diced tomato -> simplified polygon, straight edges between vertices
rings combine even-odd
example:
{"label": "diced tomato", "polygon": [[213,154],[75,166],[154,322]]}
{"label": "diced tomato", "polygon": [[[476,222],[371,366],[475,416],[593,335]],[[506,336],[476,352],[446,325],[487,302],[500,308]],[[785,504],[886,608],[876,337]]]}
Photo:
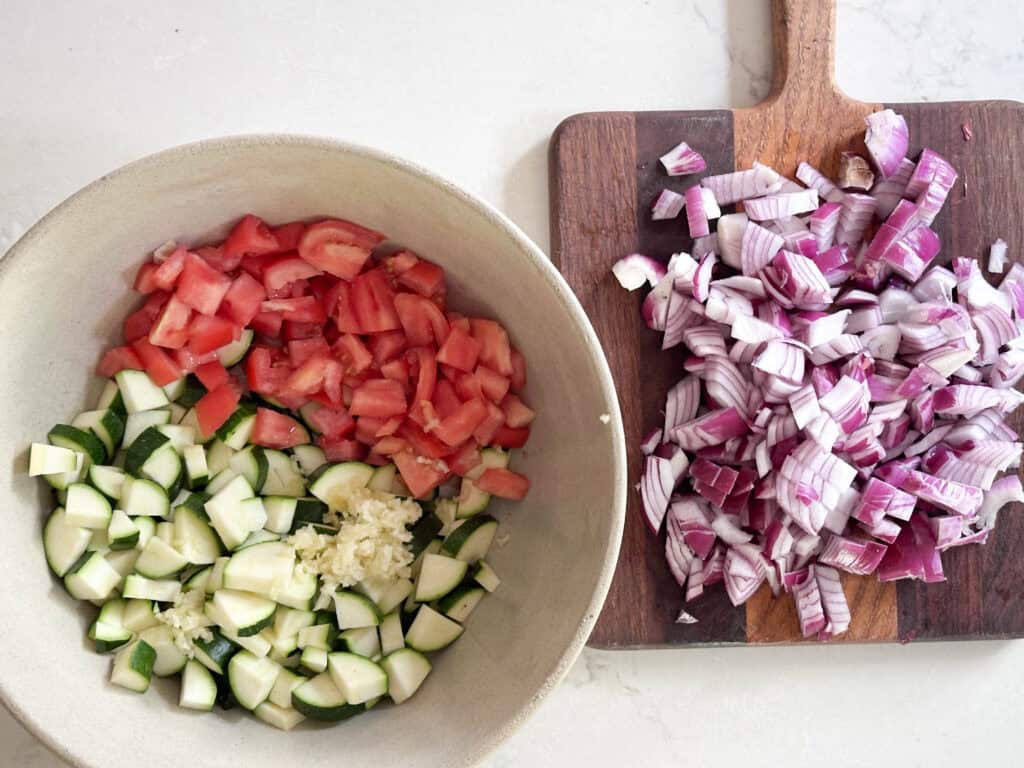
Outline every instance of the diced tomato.
{"label": "diced tomato", "polygon": [[229,320],[221,317],[196,314],[188,326],[189,346],[194,354],[201,355],[218,349],[239,338],[241,329]]}
{"label": "diced tomato", "polygon": [[487,417],[473,430],[473,438],[480,445],[489,445],[497,432],[505,423],[505,414],[499,407],[492,402],[487,402]]}
{"label": "diced tomato", "polygon": [[450,311],[446,313],[446,317],[451,327],[459,327],[468,334],[471,333],[471,327],[469,319],[459,313]]}
{"label": "diced tomato", "polygon": [[464,401],[475,399],[486,399],[480,380],[474,372],[473,374],[464,374],[458,378],[455,384],[455,389],[460,398]]}
{"label": "diced tomato", "polygon": [[221,303],[221,313],[242,327],[248,326],[251,321],[259,312],[266,295],[263,285],[247,273],[243,272],[232,282]]}
{"label": "diced tomato", "polygon": [[188,306],[178,300],[176,296],[172,296],[166,304],[150,330],[148,338],[151,344],[168,348],[181,348],[188,340],[188,326],[192,311]]}
{"label": "diced tomato", "polygon": [[295,394],[309,395],[318,391],[324,387],[328,367],[336,361],[325,355],[318,355],[308,359],[289,376],[284,386],[285,391]]}
{"label": "diced tomato", "polygon": [[449,333],[447,320],[435,304],[428,299],[414,294],[400,293],[394,297],[394,306],[401,325],[408,339],[408,343],[413,346],[426,346],[444,343]]}
{"label": "diced tomato", "polygon": [[283,385],[290,375],[290,370],[284,366],[274,366],[270,350],[265,347],[254,347],[248,354],[245,361],[245,371],[249,386],[253,391],[264,394],[274,394]]}
{"label": "diced tomato", "polygon": [[373,362],[373,356],[369,349],[365,346],[358,336],[351,334],[342,334],[333,346],[334,351],[346,369],[346,373],[359,373],[370,367]]}
{"label": "diced tomato", "polygon": [[152,320],[156,319],[171,297],[171,294],[165,291],[159,290],[151,294],[141,308]]}
{"label": "diced tomato", "polygon": [[452,328],[443,344],[438,351],[437,358],[438,363],[449,365],[462,371],[469,372],[473,371],[476,366],[481,347],[479,342],[460,328]]}
{"label": "diced tomato", "polygon": [[396,416],[386,420],[376,432],[376,437],[380,438],[393,435],[401,425],[403,420],[402,416]]}
{"label": "diced tomato", "polygon": [[527,378],[525,357],[517,350],[513,348],[510,353],[512,368],[511,381],[511,385],[514,390],[520,391],[526,386]]}
{"label": "diced tomato", "polygon": [[321,336],[317,336],[309,339],[298,339],[288,341],[287,345],[290,363],[293,368],[298,368],[309,359],[314,356],[328,356],[330,353],[330,348],[325,339]]}
{"label": "diced tomato", "polygon": [[410,410],[409,417],[411,419],[421,426],[425,432],[431,432],[439,426],[441,421],[431,401],[417,401]]}
{"label": "diced tomato", "polygon": [[112,377],[121,370],[129,369],[136,370],[144,370],[144,363],[130,346],[113,347],[105,353],[99,362],[97,370],[100,375],[108,378]]}
{"label": "diced tomato", "polygon": [[356,316],[352,301],[350,284],[339,280],[334,287],[333,296],[325,296],[325,305],[330,303],[333,297],[335,309],[334,314],[338,330],[343,333],[355,333],[360,334],[364,332]]}
{"label": "diced tomato", "polygon": [[264,265],[263,274],[263,283],[269,297],[287,295],[289,285],[297,281],[303,280],[320,275],[321,271],[306,261],[293,254],[287,254],[273,258]]}
{"label": "diced tomato", "polygon": [[374,361],[378,366],[397,357],[406,346],[406,340],[404,334],[400,331],[390,331],[371,335],[368,342]]}
{"label": "diced tomato", "polygon": [[447,474],[437,462],[423,462],[410,451],[400,451],[392,457],[403,480],[414,496],[418,498],[426,496],[445,480]]}
{"label": "diced tomato", "polygon": [[281,332],[281,338],[286,341],[311,339],[323,336],[323,326],[318,323],[294,322],[287,320],[283,322]]}
{"label": "diced tomato", "polygon": [[388,465],[392,463],[390,457],[384,456],[376,452],[371,449],[366,455],[363,461],[365,463],[375,467]]}
{"label": "diced tomato", "polygon": [[262,254],[260,255],[248,255],[242,258],[238,266],[240,270],[248,274],[256,280],[262,283],[264,270],[266,265],[276,257],[270,254]]}
{"label": "diced tomato", "polygon": [[133,285],[133,289],[138,292],[144,294],[148,294],[159,289],[155,277],[155,273],[159,265],[151,261],[147,261],[141,265],[138,271]]}
{"label": "diced tomato", "polygon": [[409,365],[406,360],[401,358],[385,362],[380,368],[381,374],[384,378],[399,382],[404,387],[408,384],[410,373]]}
{"label": "diced tomato", "polygon": [[329,439],[333,439],[351,436],[356,428],[356,422],[343,406],[332,407],[325,406],[313,409],[308,418],[311,426]]}
{"label": "diced tomato", "polygon": [[202,258],[211,266],[215,269],[224,273],[230,272],[236,269],[239,265],[240,261],[240,257],[229,257],[225,256],[222,245],[216,246],[204,246],[194,249],[194,252]]}
{"label": "diced tomato", "polygon": [[356,440],[346,439],[329,439],[322,435],[317,440],[317,444],[322,448],[328,461],[332,462],[355,461],[362,460],[366,455],[366,448]]}
{"label": "diced tomato", "polygon": [[350,281],[359,273],[370,256],[371,250],[386,239],[384,235],[347,221],[332,219],[319,222],[309,226],[299,240],[297,247],[300,257],[322,271]]}
{"label": "diced tomato", "polygon": [[487,468],[475,482],[478,488],[495,496],[508,499],[519,500],[526,496],[530,487],[530,480],[525,476],[506,469],[496,468]]}
{"label": "diced tomato", "polygon": [[440,440],[425,432],[411,420],[406,419],[395,433],[400,437],[406,440],[417,455],[433,458],[443,458],[452,452],[451,448]]}
{"label": "diced tomato", "polygon": [[[343,366],[336,360],[331,359],[326,368],[323,388],[326,395],[333,404],[337,404],[343,402]],[[345,407],[351,407],[349,402]]]}
{"label": "diced tomato", "polygon": [[481,344],[480,363],[494,370],[504,376],[509,376],[513,373],[511,358],[511,347],[508,335],[504,328],[498,323],[492,320],[476,318],[470,320],[473,335]]}
{"label": "diced tomato", "polygon": [[[312,296],[312,298],[317,299],[309,292],[309,281],[305,279],[301,279],[295,281],[290,284],[289,296],[293,298],[298,298],[304,296]],[[316,301],[319,305],[319,300]]]}
{"label": "diced tomato", "polygon": [[280,449],[290,448],[308,442],[309,435],[306,429],[295,419],[285,414],[267,408],[257,407],[255,421],[249,442],[253,444],[269,448]]}
{"label": "diced tomato", "polygon": [[475,468],[480,465],[482,460],[479,447],[474,440],[467,440],[464,444],[457,449],[446,461],[452,471],[459,476],[464,476]]}
{"label": "diced tomato", "polygon": [[155,346],[145,339],[137,339],[131,346],[141,361],[146,371],[155,384],[162,387],[167,385],[181,377],[183,373],[174,360],[166,351]]}
{"label": "diced tomato", "polygon": [[445,287],[443,270],[437,265],[425,260],[420,260],[415,265],[399,274],[397,283],[424,297],[431,297],[443,293]]}
{"label": "diced tomato", "polygon": [[410,355],[416,363],[416,374],[417,380],[415,392],[412,401],[412,410],[416,410],[420,403],[432,401],[437,376],[436,359],[435,354],[432,349],[425,347],[419,347],[409,351]]}
{"label": "diced tomato", "polygon": [[384,426],[385,419],[366,416],[360,416],[355,422],[355,438],[364,444],[371,445],[378,439],[377,432]]}
{"label": "diced tomato", "polygon": [[501,408],[505,415],[505,421],[508,426],[512,428],[518,428],[525,427],[531,423],[535,417],[535,412],[530,408],[517,396],[513,394],[508,394],[501,402]]}
{"label": "diced tomato", "polygon": [[182,302],[204,315],[214,315],[232,283],[231,279],[213,268],[197,255],[190,253],[186,253],[184,266],[177,282],[176,296]]}
{"label": "diced tomato", "polygon": [[439,364],[438,368],[444,378],[454,385],[465,375],[462,371],[447,365]]}
{"label": "diced tomato", "polygon": [[384,379],[377,379],[365,382],[353,391],[353,396],[350,411],[353,415],[362,416],[381,417],[385,418],[404,413],[407,408],[405,392],[399,383]]}
{"label": "diced tomato", "polygon": [[431,433],[450,446],[457,446],[472,436],[474,431],[488,417],[488,410],[486,404],[481,400],[474,399],[461,404],[457,410],[443,420]]}
{"label": "diced tomato", "polygon": [[500,403],[508,392],[510,387],[510,383],[509,379],[501,375],[484,365],[479,365],[475,372],[477,380],[480,382],[481,388],[485,396],[493,403]]}
{"label": "diced tomato", "polygon": [[438,414],[442,419],[452,414],[460,406],[462,402],[455,392],[454,388],[449,380],[443,379],[436,382],[434,393],[432,401]]}
{"label": "diced tomato", "polygon": [[285,320],[293,322],[316,323],[322,323],[327,319],[323,309],[313,296],[306,296],[297,298],[288,298],[267,300],[262,303],[261,312],[279,312]]}
{"label": "diced tomato", "polygon": [[152,276],[153,281],[157,288],[166,291],[172,291],[184,267],[186,258],[187,251],[183,246],[179,246],[164,262],[157,267]]}
{"label": "diced tomato", "polygon": [[199,366],[195,370],[195,375],[208,391],[213,390],[226,383],[231,379],[226,368],[221,364],[219,359]]}
{"label": "diced tomato", "polygon": [[148,336],[153,324],[153,319],[149,312],[144,308],[140,309],[128,315],[123,322],[122,331],[125,342],[130,343],[140,338]]}
{"label": "diced tomato", "polygon": [[417,255],[411,251],[407,250],[401,250],[388,257],[385,261],[385,265],[387,269],[392,275],[399,276],[413,267],[418,263],[419,259]]}
{"label": "diced tomato", "polygon": [[257,255],[273,253],[280,250],[280,245],[264,221],[253,214],[246,214],[234,227],[222,245],[224,258],[229,261],[237,259],[232,269],[240,262],[242,257],[246,255]]}
{"label": "diced tomato", "polygon": [[377,268],[363,273],[354,279],[351,289],[351,307],[359,325],[365,333],[372,333],[395,330],[403,327],[396,310],[395,297],[388,283],[384,269]]}
{"label": "diced tomato", "polygon": [[505,426],[497,431],[491,441],[492,445],[505,448],[521,448],[528,440],[530,433],[530,427],[516,428]]}
{"label": "diced tomato", "polygon": [[240,400],[240,394],[231,381],[207,393],[196,404],[196,414],[200,429],[205,435],[211,435],[224,424],[236,409]]}
{"label": "diced tomato", "polygon": [[185,373],[189,373],[193,372],[201,365],[218,360],[216,351],[209,352],[201,355],[195,354],[188,346],[173,350],[172,354],[179,368]]}
{"label": "diced tomato", "polygon": [[380,455],[389,457],[398,452],[407,450],[409,446],[407,442],[401,438],[394,436],[386,436],[381,438],[373,445],[372,452]]}
{"label": "diced tomato", "polygon": [[277,312],[261,312],[256,314],[249,323],[249,327],[253,329],[255,332],[267,337],[275,338],[279,336],[281,332],[283,317],[281,313]]}
{"label": "diced tomato", "polygon": [[292,251],[297,249],[299,240],[307,227],[306,222],[297,221],[286,223],[270,229],[275,238],[281,251]]}

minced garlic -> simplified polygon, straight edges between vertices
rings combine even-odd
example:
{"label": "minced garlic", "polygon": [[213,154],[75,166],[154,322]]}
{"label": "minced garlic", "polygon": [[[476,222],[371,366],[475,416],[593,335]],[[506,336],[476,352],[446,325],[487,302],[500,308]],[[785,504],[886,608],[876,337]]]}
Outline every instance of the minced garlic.
{"label": "minced garlic", "polygon": [[212,640],[213,636],[209,628],[214,623],[204,614],[205,592],[202,588],[181,592],[174,602],[174,606],[156,613],[155,618],[171,628],[174,641],[179,650],[189,658],[194,658],[194,641],[198,639],[208,642]]}
{"label": "minced garlic", "polygon": [[413,557],[406,545],[412,536],[407,527],[418,520],[423,512],[416,502],[387,493],[362,488],[348,490],[329,500],[330,506],[323,522],[339,528],[336,535],[319,534],[311,525],[301,529],[288,539],[298,554],[300,567],[319,576],[324,584],[317,607],[327,607],[334,592],[340,587],[348,587],[369,579],[390,580],[409,577]]}

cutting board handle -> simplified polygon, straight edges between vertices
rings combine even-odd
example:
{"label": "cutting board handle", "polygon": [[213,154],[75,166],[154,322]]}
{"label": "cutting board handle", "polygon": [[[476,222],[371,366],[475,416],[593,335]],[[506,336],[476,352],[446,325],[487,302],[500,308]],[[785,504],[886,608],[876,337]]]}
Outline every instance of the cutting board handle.
{"label": "cutting board handle", "polygon": [[772,0],[772,34],[774,50],[774,69],[770,101],[790,94],[815,95],[817,100],[848,99],[839,89],[835,80],[835,36],[836,0]]}

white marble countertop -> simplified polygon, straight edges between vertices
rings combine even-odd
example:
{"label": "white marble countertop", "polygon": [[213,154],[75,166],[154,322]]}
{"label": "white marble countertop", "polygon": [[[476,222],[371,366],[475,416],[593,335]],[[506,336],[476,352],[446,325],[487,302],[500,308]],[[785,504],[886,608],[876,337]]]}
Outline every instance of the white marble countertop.
{"label": "white marble countertop", "polygon": [[[499,206],[545,249],[548,243],[547,142],[554,127],[566,114],[597,109],[709,108],[751,105],[765,94],[770,76],[768,0],[521,0],[512,4],[472,0],[341,2],[112,1],[4,0],[0,13],[0,253],[58,201],[101,174],[137,157],[175,144],[225,134],[276,130],[322,134],[377,146],[413,158]],[[1024,643],[993,643],[584,653],[568,678],[525,727],[489,760],[488,766],[737,765],[752,758],[758,765],[907,766],[1019,764],[1020,723],[1024,718]],[[854,97],[880,101],[1004,98],[1024,100],[1024,5],[1008,0],[839,0],[837,65],[839,83]],[[0,709],[0,767],[55,768],[61,763]]]}

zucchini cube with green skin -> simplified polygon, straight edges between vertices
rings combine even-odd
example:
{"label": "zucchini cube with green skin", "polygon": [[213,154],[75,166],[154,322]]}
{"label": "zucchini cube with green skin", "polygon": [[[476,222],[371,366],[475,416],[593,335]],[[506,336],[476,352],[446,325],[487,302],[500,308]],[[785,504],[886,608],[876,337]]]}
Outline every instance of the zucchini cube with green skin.
{"label": "zucchini cube with green skin", "polygon": [[349,704],[332,680],[329,673],[324,672],[303,683],[292,692],[292,702],[295,709],[312,720],[331,722],[344,720],[365,711],[365,707],[361,705]]}
{"label": "zucchini cube with green skin", "polygon": [[134,549],[138,543],[140,533],[139,528],[126,513],[121,510],[113,510],[107,533],[110,548],[115,551],[119,550]]}
{"label": "zucchini cube with green skin", "polygon": [[127,369],[114,375],[126,410],[129,415],[133,413],[160,408],[168,405],[170,401],[163,389],[155,384],[144,371],[129,370]]}
{"label": "zucchini cube with green skin", "polygon": [[439,599],[453,590],[463,581],[468,569],[468,563],[442,554],[425,554],[416,585],[415,598],[417,602],[427,602]]}
{"label": "zucchini cube with green skin", "polygon": [[258,705],[267,700],[273,688],[281,669],[280,665],[268,658],[261,658],[243,649],[233,656],[228,665],[228,678],[232,692],[240,705],[253,711]]}
{"label": "zucchini cube with green skin", "polygon": [[104,446],[107,459],[113,457],[122,440],[126,423],[115,411],[108,409],[83,412],[72,421],[72,426],[94,434]]}
{"label": "zucchini cube with green skin", "polygon": [[116,381],[112,380],[107,380],[95,406],[97,410],[110,409],[114,411],[123,418],[126,414],[124,403],[118,387]]}
{"label": "zucchini cube with green skin", "polygon": [[47,444],[33,443],[30,450],[29,475],[34,476],[72,472],[76,471],[80,465],[80,460],[76,451],[66,448]]}
{"label": "zucchini cube with green skin", "polygon": [[171,627],[162,623],[157,626],[149,628],[140,633],[140,638],[152,646],[157,655],[153,665],[153,673],[159,677],[166,677],[179,673],[185,666],[187,658],[175,643]]}
{"label": "zucchini cube with green skin", "polygon": [[201,496],[193,493],[190,499],[195,498],[194,504],[187,503],[175,508],[173,545],[190,563],[200,565],[214,564],[222,552],[221,540],[209,523],[209,519],[203,509]]}
{"label": "zucchini cube with green skin", "polygon": [[106,450],[102,442],[93,433],[68,425],[58,424],[52,428],[48,434],[48,441],[53,445],[85,454],[90,464],[102,464],[106,457]]}
{"label": "zucchini cube with green skin", "polygon": [[215,627],[210,627],[211,636],[209,640],[198,638],[193,643],[196,661],[197,660],[216,675],[225,675],[230,658],[239,650],[239,646],[228,639]]}
{"label": "zucchini cube with green skin", "polygon": [[134,633],[139,633],[148,628],[160,624],[155,615],[155,606],[151,600],[135,599],[126,599],[123,616],[123,626]]}
{"label": "zucchini cube with green skin", "polygon": [[[122,439],[122,444],[126,449],[134,445],[140,436],[149,429],[169,424],[172,416],[168,407],[159,409],[139,412],[128,415],[125,422],[125,427]],[[124,455],[127,463],[127,449]]]}
{"label": "zucchini cube with green skin", "polygon": [[300,497],[306,494],[306,478],[296,467],[291,457],[279,450],[265,449],[264,453],[268,463],[268,472],[265,480],[260,487],[260,492],[265,495]]}
{"label": "zucchini cube with green skin", "polygon": [[327,668],[328,656],[328,651],[322,648],[308,647],[302,650],[300,658],[300,666],[314,675],[324,672]]}
{"label": "zucchini cube with green skin", "polygon": [[127,598],[165,602],[172,602],[180,595],[181,589],[180,583],[174,579],[158,580],[150,579],[133,573],[125,579],[122,591],[123,596]]}
{"label": "zucchini cube with green skin", "polygon": [[263,629],[272,624],[277,605],[274,601],[249,593],[227,589],[220,589],[213,595],[213,603],[223,618],[222,627],[231,630],[243,638],[258,634]]}
{"label": "zucchini cube with green skin", "polygon": [[379,624],[380,616],[376,605],[367,597],[352,591],[343,589],[336,591],[334,598],[338,629],[345,629],[375,626]]}
{"label": "zucchini cube with green skin", "polygon": [[295,564],[295,554],[291,547],[281,541],[270,541],[252,545],[237,551],[232,555],[224,570],[223,579],[223,588],[244,591],[275,599],[277,594],[288,587]]}
{"label": "zucchini cube with green skin", "polygon": [[216,682],[208,669],[193,658],[187,661],[182,673],[179,707],[201,711],[211,711],[216,700],[217,692]]}
{"label": "zucchini cube with green skin", "polygon": [[442,547],[443,552],[459,560],[469,563],[473,563],[485,557],[497,532],[498,526],[497,520],[489,515],[481,514],[468,519],[446,537]]}
{"label": "zucchini cube with green skin", "polygon": [[292,450],[294,455],[303,474],[308,476],[327,463],[325,454],[321,448],[313,445],[297,445]]}
{"label": "zucchini cube with green skin", "polygon": [[356,654],[363,657],[372,658],[380,655],[381,648],[377,626],[343,630],[338,636],[335,646],[337,650]]}
{"label": "zucchini cube with green skin", "polygon": [[328,670],[332,680],[349,704],[357,704],[364,703],[387,693],[388,679],[384,670],[372,660],[356,654],[341,652],[336,652],[328,655]]}
{"label": "zucchini cube with green skin", "polygon": [[110,679],[112,683],[133,691],[142,693],[148,690],[156,657],[156,652],[148,643],[140,639],[119,651],[115,659]]}
{"label": "zucchini cube with green skin", "polygon": [[331,624],[317,624],[299,629],[297,633],[297,648],[305,650],[307,648],[318,648],[327,651],[332,650],[338,635],[338,629]]}
{"label": "zucchini cube with green skin", "polygon": [[294,690],[304,683],[308,679],[295,673],[288,669],[282,668],[268,698],[269,701],[279,707],[287,709],[292,708],[292,694]]}
{"label": "zucchini cube with green skin", "polygon": [[83,555],[77,564],[73,565],[64,578],[65,587],[71,596],[79,600],[101,601],[107,599],[122,580],[121,576],[106,560],[101,552],[91,552]]}
{"label": "zucchini cube with green skin", "polygon": [[275,634],[279,637],[297,636],[300,631],[304,628],[313,626],[315,621],[315,615],[312,611],[284,607],[280,607],[275,616],[274,628]]}
{"label": "zucchini cube with green skin", "polygon": [[404,648],[390,654],[382,659],[381,665],[388,677],[388,694],[395,704],[400,704],[414,695],[431,671],[431,664],[424,655],[411,648]]}
{"label": "zucchini cube with green skin", "polygon": [[403,630],[401,622],[400,612],[394,611],[383,618],[379,627],[380,643],[380,653],[386,656],[400,649],[405,647]]}
{"label": "zucchini cube with green skin", "polygon": [[168,517],[170,512],[170,503],[165,489],[157,483],[147,479],[126,477],[123,485],[120,506],[130,516]]}
{"label": "zucchini cube with green skin", "polygon": [[152,537],[143,549],[135,565],[135,569],[140,575],[150,579],[163,579],[177,574],[188,565],[188,560],[160,537]]}
{"label": "zucchini cube with green skin", "polygon": [[345,462],[338,464],[331,464],[322,466],[309,477],[309,491],[312,495],[325,503],[330,504],[332,498],[339,494],[353,489],[366,488],[374,475],[374,467],[361,462]]}
{"label": "zucchini cube with green skin", "polygon": [[44,552],[49,566],[56,576],[64,577],[86,552],[90,542],[92,534],[91,530],[68,523],[64,508],[58,507],[50,515],[44,528],[43,535]]}
{"label": "zucchini cube with green skin", "polygon": [[209,479],[210,475],[205,447],[193,444],[184,448],[182,454],[185,465],[186,477],[189,487],[194,490],[200,490],[205,487]]}
{"label": "zucchini cube with green skin", "polygon": [[117,467],[105,465],[94,465],[89,468],[88,479],[92,486],[108,498],[116,501],[121,499],[125,476],[124,470]]}
{"label": "zucchini cube with green skin", "polygon": [[318,581],[315,574],[296,565],[293,570],[291,579],[286,587],[276,595],[275,600],[283,606],[301,610],[308,610],[312,609],[318,588]]}
{"label": "zucchini cube with green skin", "polygon": [[406,634],[405,639],[406,645],[415,650],[425,653],[440,650],[452,644],[463,633],[463,627],[435,610],[428,605],[424,605],[420,607],[412,624]]}
{"label": "zucchini cube with green skin", "polygon": [[228,465],[236,474],[245,477],[253,489],[260,489],[266,480],[269,467],[269,463],[263,449],[258,446],[249,446],[231,456]]}
{"label": "zucchini cube with green skin", "polygon": [[106,530],[110,524],[112,513],[112,507],[106,497],[93,487],[84,483],[72,483],[67,490],[67,498],[65,506],[65,513],[69,524],[93,530]]}
{"label": "zucchini cube with green skin", "polygon": [[90,627],[89,636],[94,642],[95,650],[100,653],[110,652],[127,644],[132,638],[132,632],[124,626],[124,616],[126,601],[122,599],[110,600],[102,606],[96,619]]}
{"label": "zucchini cube with green skin", "polygon": [[486,591],[483,587],[473,583],[465,583],[453,590],[438,601],[437,609],[451,619],[463,624],[485,595]]}
{"label": "zucchini cube with green skin", "polygon": [[215,494],[204,506],[214,528],[228,549],[233,549],[241,545],[254,529],[250,527],[251,517],[242,506],[242,502],[255,496],[251,486],[243,477],[234,477],[229,483],[219,490]]}
{"label": "zucchini cube with green skin", "polygon": [[289,731],[305,720],[305,716],[297,710],[291,707],[282,707],[273,703],[268,700],[258,705],[253,712],[258,719],[282,731]]}
{"label": "zucchini cube with green skin", "polygon": [[250,403],[242,403],[220,428],[216,432],[216,436],[229,447],[237,451],[242,450],[247,444],[255,423],[256,407]]}

